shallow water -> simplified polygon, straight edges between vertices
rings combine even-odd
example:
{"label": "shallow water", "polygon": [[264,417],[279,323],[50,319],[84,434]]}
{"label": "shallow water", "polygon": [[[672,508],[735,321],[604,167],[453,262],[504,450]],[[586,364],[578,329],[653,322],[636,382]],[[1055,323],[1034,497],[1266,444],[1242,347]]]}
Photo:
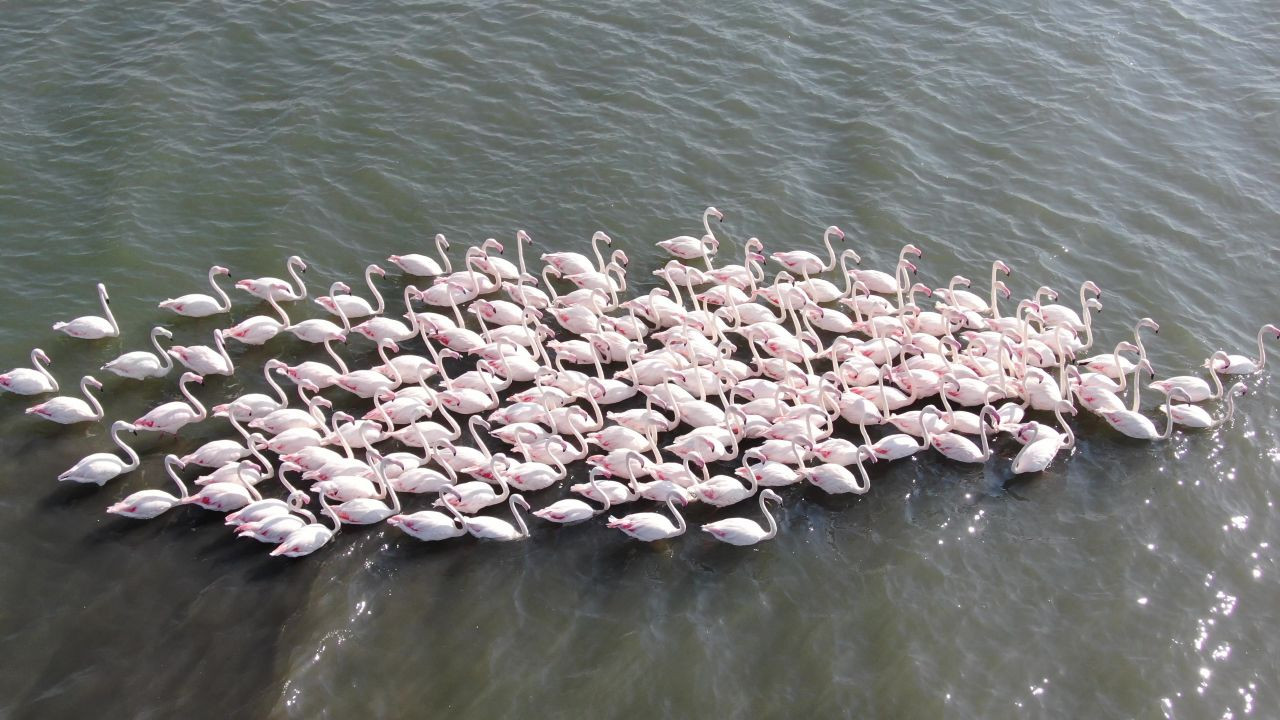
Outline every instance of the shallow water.
{"label": "shallow water", "polygon": [[[818,247],[823,226],[840,224],[869,267],[887,268],[907,241],[925,249],[920,276],[938,287],[959,272],[986,288],[991,259],[1007,260],[1018,298],[1047,283],[1070,297],[1085,278],[1104,287],[1099,344],[1111,346],[1144,314],[1163,324],[1148,346],[1160,375],[1185,373],[1218,347],[1253,354],[1255,329],[1276,317],[1274,232],[1280,224],[1280,5],[1254,1],[1217,9],[1179,2],[1092,3],[882,3],[855,7],[665,4],[392,3],[358,13],[343,3],[10,3],[0,15],[0,307],[0,367],[21,365],[33,344],[47,349],[65,385],[124,350],[141,348],[152,323],[172,326],[179,342],[204,342],[222,320],[178,321],[154,309],[159,298],[200,290],[214,261],[241,277],[280,274],[287,254],[307,257],[312,291],[446,232],[456,248],[528,229],[538,251],[585,248],[592,231],[604,228],[630,256],[641,291],[652,285],[656,240],[694,231],[707,203],[725,210],[723,257],[756,234],[770,250]],[[1155,444],[1128,440],[1082,416],[1076,452],[1033,479],[1010,480],[1007,444],[984,469],[963,468],[932,455],[873,469],[873,492],[858,499],[788,489],[777,539],[753,549],[721,547],[699,533],[647,547],[593,524],[557,529],[536,522],[532,540],[506,545],[459,541],[427,546],[386,527],[345,530],[334,545],[301,562],[270,559],[261,544],[231,540],[213,513],[175,512],[145,523],[109,518],[101,510],[129,492],[165,483],[160,457],[194,448],[222,431],[208,423],[175,439],[142,438],[143,468],[103,488],[61,487],[52,479],[82,455],[108,447],[107,426],[49,427],[21,415],[28,399],[0,396],[0,717],[16,718],[225,716],[336,717],[447,713],[453,717],[580,716],[1058,717],[1267,715],[1277,704],[1276,389],[1261,375],[1231,426]],[[89,345],[52,335],[49,323],[95,311],[92,281],[107,282],[125,337]],[[144,384],[108,379],[107,416],[129,418],[176,394],[172,380]],[[262,386],[261,374],[246,372],[200,389],[206,401]],[[231,352],[254,369],[277,349],[299,358],[297,343]],[[756,511],[748,507],[688,512],[690,523]],[[353,339],[347,355],[371,360],[371,343]],[[237,298],[236,321],[261,310]],[[393,273],[382,286],[394,295],[405,282]]]}

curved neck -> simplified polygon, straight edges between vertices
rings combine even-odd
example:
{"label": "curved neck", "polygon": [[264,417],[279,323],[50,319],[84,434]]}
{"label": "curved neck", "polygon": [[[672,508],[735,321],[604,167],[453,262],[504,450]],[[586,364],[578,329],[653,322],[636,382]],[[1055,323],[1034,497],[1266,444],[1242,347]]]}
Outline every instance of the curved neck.
{"label": "curved neck", "polygon": [[[343,307],[338,301],[337,296],[337,291],[338,283],[335,283],[330,289],[330,298],[333,303],[334,311],[338,316],[342,324],[344,331],[349,333],[352,330],[350,320]],[[378,296],[380,312],[383,302],[380,293]],[[344,375],[346,371],[344,368]]]}
{"label": "curved neck", "polygon": [[606,264],[604,260],[598,244],[599,242],[599,235],[593,235],[591,243],[593,252],[597,262],[597,266],[602,273]]}
{"label": "curved neck", "polygon": [[99,291],[100,299],[103,311],[105,317],[112,327],[114,332],[118,335],[119,333],[119,327],[110,308],[107,294],[104,288]]}
{"label": "curved neck", "polygon": [[823,233],[823,243],[828,252],[828,262],[823,269],[824,272],[834,269],[837,262],[837,258],[831,240],[832,231],[828,230]]}
{"label": "curved neck", "polygon": [[340,517],[338,515],[327,502],[327,496],[322,493],[320,495],[320,501],[322,508],[322,512],[328,515],[333,522],[334,526],[333,532],[334,536],[340,532],[342,524]]}
{"label": "curved neck", "polygon": [[215,270],[211,268],[208,275],[208,281],[219,300],[220,304],[218,308],[219,312],[226,312],[230,310],[231,306],[231,300],[224,290],[218,286],[215,280],[216,274]]}
{"label": "curved neck", "polygon": [[[987,404],[979,414],[979,425],[982,454],[983,461],[990,459],[992,452],[989,443],[987,433],[987,427],[983,417],[991,406]],[[994,409],[992,409],[990,414],[995,414]]]}
{"label": "curved neck", "polygon": [[160,362],[162,368],[166,373],[172,369],[173,365],[173,359],[161,346],[159,342],[160,333],[156,331],[161,328],[155,328],[151,334],[151,340],[157,352],[157,356]]}
{"label": "curved neck", "polygon": [[88,385],[88,377],[82,380],[80,385],[82,393],[86,398],[88,403],[95,412],[94,419],[99,420],[103,418],[105,414],[102,407],[96,397],[90,393]]}
{"label": "curved neck", "polygon": [[1063,429],[1065,437],[1061,445],[1062,449],[1069,449],[1073,447],[1075,443],[1075,437],[1073,432],[1065,420],[1061,413],[1061,406],[1057,406],[1054,410],[1055,417]]}
{"label": "curved neck", "polygon": [[[30,356],[31,361],[36,370],[42,374],[51,384],[52,391],[57,392],[59,388],[58,382],[41,361],[40,351],[33,349]],[[166,356],[164,360],[168,362],[168,367],[172,367],[172,359]],[[162,352],[161,356],[167,355]]]}
{"label": "curved neck", "polygon": [[1257,370],[1260,371],[1265,368],[1266,358],[1266,352],[1263,340],[1267,328],[1265,326],[1259,330],[1257,337],[1258,359],[1256,364],[1257,366]]}
{"label": "curved neck", "polygon": [[298,288],[295,299],[304,299],[307,294],[306,286],[297,271],[296,263],[290,261],[287,265],[288,273],[297,284]]}
{"label": "curved neck", "polygon": [[286,464],[281,466],[278,475],[278,479],[284,488],[288,491],[290,500],[297,495],[306,495],[298,490],[289,481],[286,476],[287,472],[295,468],[290,465]]}
{"label": "curved neck", "polygon": [[1227,406],[1225,415],[1214,424],[1214,427],[1219,426],[1231,421],[1234,415],[1235,408],[1234,397],[1236,393],[1230,390],[1226,395],[1225,401]]}
{"label": "curved neck", "polygon": [[436,235],[435,242],[437,251],[441,259],[445,274],[452,273],[452,268],[450,260],[446,252],[446,240],[443,235]]}
{"label": "curved neck", "polygon": [[524,518],[517,508],[517,496],[511,496],[509,499],[509,507],[519,529],[520,536],[526,538],[531,535]]}
{"label": "curved neck", "polygon": [[344,375],[348,374],[349,370],[344,360],[337,354],[332,345],[332,340],[326,339],[324,343],[326,351],[334,361],[337,366],[340,373]]}
{"label": "curved neck", "polygon": [[376,475],[383,490],[384,494],[389,495],[392,503],[391,509],[393,514],[397,514],[401,512],[402,508],[398,495],[387,479],[384,465],[388,462],[384,459],[374,465]]}
{"label": "curved neck", "polygon": [[760,510],[764,515],[769,529],[761,540],[768,540],[775,537],[778,531],[778,527],[775,520],[769,511],[766,504],[767,500],[764,494],[760,494],[759,501]]}
{"label": "curved neck", "polygon": [[339,430],[339,423],[342,417],[350,417],[339,413],[334,413],[331,417],[331,428],[334,434],[338,439],[348,459],[354,459],[354,454],[350,445],[345,436]]}
{"label": "curved neck", "polygon": [[[410,330],[414,336],[420,332],[419,318],[412,305],[411,296],[418,291],[411,285],[406,287],[403,295],[404,303],[407,312],[410,325]],[[452,292],[449,296],[452,297]]]}
{"label": "curved neck", "polygon": [[1084,343],[1078,352],[1082,354],[1092,348],[1094,342],[1094,338],[1092,324],[1092,314],[1089,307],[1088,308],[1087,303],[1083,309],[1083,321],[1085,328],[1086,338]]}
{"label": "curved neck", "polygon": [[[377,266],[370,265],[366,270],[365,277],[367,285],[376,302],[376,308],[373,314],[379,315],[383,313],[385,309],[385,298],[373,282],[373,275]],[[335,305],[337,304],[335,298]]]}
{"label": "curved neck", "polygon": [[667,500],[667,506],[675,519],[677,524],[677,530],[676,535],[683,534],[687,528],[684,518],[675,507],[674,500],[674,492]]}
{"label": "curved neck", "polygon": [[275,476],[275,468],[260,451],[260,447],[266,447],[266,440],[259,434],[255,434],[248,436],[248,447],[252,455],[261,465],[265,470],[261,478],[263,480],[269,479]]}
{"label": "curved neck", "polygon": [[177,474],[175,467],[180,460],[175,455],[168,455],[165,460],[166,471],[170,477],[179,489],[180,497],[184,499],[189,497],[189,492],[187,487],[181,478]]}
{"label": "curved neck", "polygon": [[273,295],[268,295],[267,301],[271,308],[279,315],[281,323],[286,327],[292,325],[291,321],[284,309],[280,305]]}
{"label": "curved neck", "polygon": [[264,377],[267,383],[276,394],[278,401],[283,408],[288,405],[288,398],[284,390],[275,380],[273,376],[272,370],[275,366],[270,363],[264,366]]}
{"label": "curved neck", "polygon": [[124,428],[124,423],[116,423],[112,429],[112,438],[115,444],[125,452],[130,461],[124,470],[132,470],[137,468],[140,464],[140,459],[136,451],[124,442],[120,436],[120,431]]}
{"label": "curved neck", "polygon": [[861,457],[861,450],[855,451],[855,463],[862,481],[861,484],[856,486],[856,490],[860,493],[865,493],[869,491],[870,487],[869,477]]}
{"label": "curved neck", "polygon": [[393,364],[387,354],[388,344],[381,341],[378,345],[378,353],[383,361],[385,367],[390,370],[392,376],[391,379],[396,386],[403,384],[403,378],[398,367]]}
{"label": "curved neck", "polygon": [[220,332],[215,335],[215,346],[219,354],[226,364],[227,368],[232,371],[234,370],[234,366],[225,348],[225,343]]}

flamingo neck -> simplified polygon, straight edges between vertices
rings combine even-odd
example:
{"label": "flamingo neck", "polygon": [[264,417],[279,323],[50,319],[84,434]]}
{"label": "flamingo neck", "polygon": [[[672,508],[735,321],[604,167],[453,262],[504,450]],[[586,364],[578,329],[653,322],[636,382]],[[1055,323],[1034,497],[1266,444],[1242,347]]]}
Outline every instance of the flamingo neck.
{"label": "flamingo neck", "polygon": [[107,294],[104,288],[99,290],[100,301],[105,317],[111,326],[117,336],[119,333],[119,327],[110,308]]}
{"label": "flamingo neck", "polygon": [[511,496],[509,499],[509,507],[519,529],[520,537],[526,538],[530,536],[530,532],[528,528],[525,520],[517,508],[517,503],[516,499],[521,496]]}
{"label": "flamingo neck", "polygon": [[307,290],[303,281],[297,271],[297,267],[295,262],[288,262],[288,272],[292,279],[298,286],[298,290],[295,294],[295,300],[305,299],[307,295]]}
{"label": "flamingo neck", "polygon": [[[766,504],[766,497],[761,493],[759,500],[759,504],[761,511],[764,515],[769,529],[761,540],[769,540],[776,536],[778,529],[777,523],[769,511]],[[754,478],[754,472],[749,475]]]}
{"label": "flamingo neck", "polygon": [[667,498],[667,505],[669,509],[676,521],[676,531],[674,535],[680,535],[686,532],[687,527],[684,518],[675,507],[674,500],[674,492]]}
{"label": "flamingo neck", "polygon": [[157,352],[157,356],[159,360],[162,369],[166,374],[171,370],[174,364],[173,359],[161,346],[159,342],[159,333],[153,330],[151,336],[151,340]]}
{"label": "flamingo neck", "polygon": [[[42,362],[39,354],[39,350],[33,349],[30,356],[31,362],[37,371],[40,372],[50,383],[53,392],[59,391],[59,386],[57,381]],[[166,358],[172,367],[172,358]]]}
{"label": "flamingo neck", "polygon": [[[376,301],[376,307],[374,311],[375,316],[383,313],[385,309],[385,298],[373,282],[373,278],[374,266],[370,266],[366,271],[365,275],[366,283]],[[337,304],[335,297],[335,305]]]}
{"label": "flamingo neck", "polygon": [[97,398],[90,393],[87,380],[87,378],[81,381],[81,390],[94,412],[94,420],[101,420],[105,415],[103,409]]}
{"label": "flamingo neck", "polygon": [[166,470],[169,476],[178,487],[181,499],[185,499],[189,497],[189,492],[186,485],[176,472],[175,467],[178,457],[171,455],[166,458],[165,464]]}
{"label": "flamingo neck", "polygon": [[[281,322],[284,327],[288,327],[292,324],[286,312],[274,297],[274,295],[268,295],[267,301],[271,308],[280,316]],[[337,304],[335,297],[335,305]]]}
{"label": "flamingo neck", "polygon": [[219,312],[226,312],[230,310],[231,306],[231,300],[225,291],[216,283],[215,279],[216,275],[215,271],[211,268],[208,275],[208,281],[220,303],[218,307]]}
{"label": "flamingo neck", "polygon": [[123,428],[123,423],[115,423],[112,429],[112,438],[114,443],[124,451],[129,459],[129,463],[124,470],[132,470],[137,468],[140,464],[140,459],[135,450],[125,443],[120,436],[120,432]]}

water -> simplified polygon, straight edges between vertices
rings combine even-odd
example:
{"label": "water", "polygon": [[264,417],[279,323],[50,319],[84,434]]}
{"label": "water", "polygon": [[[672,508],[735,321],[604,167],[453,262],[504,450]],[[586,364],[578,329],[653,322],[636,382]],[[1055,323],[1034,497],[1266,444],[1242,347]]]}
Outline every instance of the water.
{"label": "water", "polygon": [[[817,247],[822,226],[841,224],[869,267],[887,267],[906,241],[925,249],[920,275],[936,286],[963,272],[985,288],[991,259],[1007,260],[1019,298],[1046,282],[1070,297],[1085,278],[1104,287],[1100,342],[1113,345],[1142,314],[1163,324],[1150,346],[1160,375],[1184,373],[1217,348],[1252,354],[1257,326],[1276,319],[1274,232],[1280,218],[1280,5],[1255,0],[1219,8],[1183,2],[956,3],[772,6],[755,3],[559,3],[556,10],[514,3],[388,4],[358,12],[344,3],[10,3],[0,18],[0,243],[0,366],[21,365],[33,344],[47,349],[65,385],[167,323],[181,342],[203,342],[220,321],[176,321],[153,308],[160,298],[201,289],[210,263],[227,264],[238,277],[279,274],[289,253],[307,257],[312,291],[393,253],[424,249],[437,231],[463,246],[528,228],[538,250],[584,249],[594,229],[611,233],[647,289],[659,239],[693,231],[707,203],[725,210],[725,256],[754,234],[771,250]],[[344,531],[336,544],[300,563],[266,558],[263,545],[230,539],[212,513],[174,512],[147,524],[106,517],[103,507],[134,490],[163,484],[162,453],[189,450],[221,431],[209,423],[172,440],[144,437],[142,469],[101,489],[58,486],[52,479],[82,455],[108,447],[107,426],[52,428],[22,416],[25,398],[0,397],[0,716],[18,718],[219,716],[336,717],[447,713],[454,717],[817,716],[952,717],[1243,716],[1277,707],[1276,390],[1259,377],[1231,427],[1154,444],[1128,440],[1082,416],[1078,449],[1039,477],[1010,482],[1007,445],[986,468],[962,468],[931,455],[873,470],[873,492],[857,499],[788,490],[776,540],[752,550],[721,547],[698,533],[650,548],[591,524],[560,530],[537,523],[531,541],[500,546],[463,540],[429,547],[383,527]],[[107,282],[125,337],[90,345],[51,335],[48,324],[95,310],[92,281]],[[176,393],[171,382],[111,381],[105,399],[109,416],[130,418]],[[249,371],[200,390],[209,400],[263,385]],[[259,367],[276,347],[299,358],[297,344],[231,351],[245,367]],[[742,509],[689,512],[691,523],[748,512]],[[345,352],[370,360],[370,344],[357,339]],[[237,297],[236,321],[259,311]]]}

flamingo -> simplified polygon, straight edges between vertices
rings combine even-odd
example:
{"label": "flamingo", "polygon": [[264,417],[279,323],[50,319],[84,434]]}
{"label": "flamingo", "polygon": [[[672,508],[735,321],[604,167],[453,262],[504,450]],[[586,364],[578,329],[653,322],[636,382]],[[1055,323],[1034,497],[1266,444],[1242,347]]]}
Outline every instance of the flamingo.
{"label": "flamingo", "polygon": [[[204,485],[198,493],[186,497],[181,500],[181,504],[192,504],[207,510],[224,513],[240,509],[254,501],[262,499],[260,493],[238,473],[235,482],[220,482]],[[253,461],[242,461],[238,466],[238,472],[242,473],[253,465]]]}
{"label": "flamingo", "polygon": [[83,376],[80,385],[80,390],[87,400],[63,396],[59,396],[38,405],[26,409],[25,413],[61,424],[71,424],[83,422],[97,422],[105,416],[102,407],[96,398],[89,393],[89,386],[101,390],[103,386],[100,382],[91,376]]}
{"label": "flamingo", "polygon": [[185,501],[189,496],[188,488],[173,468],[182,466],[180,459],[176,455],[170,454],[165,457],[166,471],[178,488],[180,495],[176,496],[161,490],[149,489],[136,492],[109,506],[105,512],[134,519],[152,519]]}
{"label": "flamingo", "polygon": [[330,516],[334,526],[332,530],[321,523],[313,523],[293,532],[279,545],[271,551],[270,556],[300,557],[311,554],[329,542],[341,529],[342,522],[338,516],[321,496],[322,511]]}
{"label": "flamingo", "polygon": [[125,378],[140,380],[167,376],[173,366],[172,357],[160,346],[158,338],[162,336],[172,340],[173,334],[165,328],[157,326],[151,330],[151,341],[157,352],[137,351],[126,353],[103,365],[100,369],[108,371]]}
{"label": "flamingo", "polygon": [[[285,363],[277,359],[271,359],[264,364],[263,373],[265,380],[275,393],[275,397],[259,393],[251,393],[240,396],[229,403],[216,405],[210,409],[216,415],[229,415],[242,422],[250,422],[256,419],[265,417],[279,410],[285,409],[288,404],[288,399],[284,391],[274,379],[272,370],[278,371],[286,367]],[[305,403],[306,398],[302,396]]]}
{"label": "flamingo", "polygon": [[133,432],[133,426],[123,421],[117,421],[112,424],[111,435],[113,442],[124,451],[128,458],[128,462],[122,461],[115,453],[95,453],[87,456],[59,475],[57,481],[70,481],[101,486],[118,476],[136,469],[141,462],[135,450],[120,439],[120,431],[125,430]]}
{"label": "flamingo", "polygon": [[[280,466],[279,477],[280,481],[289,494],[288,499],[268,498],[255,501],[246,506],[227,515],[225,519],[225,526],[236,527],[257,522],[273,517],[288,514],[294,509],[295,505],[289,501],[297,500],[301,504],[309,503],[309,495],[295,488],[287,479],[285,475],[302,469],[297,465],[286,461]],[[244,479],[246,473],[241,472],[238,463],[233,463],[229,466],[234,468],[236,474]]]}
{"label": "flamingo", "polygon": [[53,325],[53,330],[62,332],[71,337],[81,339],[97,339],[119,336],[119,327],[109,307],[110,300],[105,284],[97,283],[97,290],[102,308],[104,317],[96,316],[82,316],[68,322],[58,322]]}
{"label": "flamingo", "polygon": [[283,542],[293,533],[316,522],[315,516],[301,506],[300,498],[305,499],[305,495],[296,495],[289,498],[286,512],[272,515],[263,519],[237,525],[236,536],[248,538],[270,544],[277,544]]}
{"label": "flamingo", "polygon": [[[345,304],[336,304],[333,311],[340,319],[342,323],[341,327],[328,320],[315,318],[306,320],[299,323],[290,325],[284,329],[293,334],[300,340],[310,343],[327,343],[333,341],[340,341],[345,342],[351,327]],[[331,287],[331,298],[317,298],[317,302],[334,298],[346,298],[350,296],[336,294],[339,289],[351,290],[344,283],[336,282]],[[379,302],[378,312],[382,311],[382,297],[378,294]]]}
{"label": "flamingo", "polygon": [[1059,407],[1053,410],[1059,424],[1064,430],[1062,434],[1035,423],[1037,431],[1019,452],[1012,463],[1012,473],[1017,474],[1041,472],[1049,465],[1060,450],[1069,449],[1074,446],[1075,439],[1074,434],[1063,418]]}
{"label": "flamingo", "polygon": [[1209,383],[1199,377],[1193,376],[1176,376],[1153,382],[1148,385],[1149,388],[1168,393],[1179,389],[1185,397],[1187,402],[1201,402],[1207,400],[1222,398],[1223,388],[1219,375],[1220,371],[1217,367],[1227,367],[1230,363],[1228,354],[1222,351],[1217,351],[1205,364],[1214,383],[1214,388],[1210,387]]}
{"label": "flamingo", "polygon": [[30,354],[31,362],[35,369],[23,368],[16,368],[0,375],[0,389],[19,395],[32,395],[59,391],[59,383],[47,369],[46,365],[51,362],[47,354],[39,348],[34,348]]}
{"label": "flamingo", "polygon": [[[368,525],[383,521],[401,512],[401,506],[398,495],[390,485],[386,477],[386,465],[400,465],[395,459],[383,458],[373,466],[381,492],[379,498],[358,498],[347,501],[334,508],[335,515],[345,524]],[[388,506],[380,498],[390,495],[392,505]]]}
{"label": "flamingo", "polygon": [[267,315],[259,315],[250,317],[230,328],[225,329],[222,333],[223,337],[234,339],[246,345],[261,345],[272,339],[282,331],[291,326],[291,320],[274,297],[268,297],[267,302],[279,315],[279,320]]}
{"label": "flamingo", "polygon": [[596,509],[584,502],[570,498],[552,503],[542,509],[533,511],[535,515],[542,519],[565,525],[582,521],[607,512],[612,505],[607,494],[601,491],[598,481],[599,475],[605,472],[599,468],[591,468],[589,483],[602,500],[604,504]]}
{"label": "flamingo", "polygon": [[[660,247],[674,255],[683,259],[693,259],[699,257],[706,257],[707,248],[709,244],[713,253],[718,243],[710,227],[709,221],[711,217],[715,217],[719,222],[723,222],[724,214],[715,207],[707,207],[703,214],[703,235],[699,238],[687,235],[679,236],[655,243]],[[707,260],[707,269],[711,270],[711,263]]]}
{"label": "flamingo", "polygon": [[371,264],[366,267],[364,277],[367,285],[376,302],[376,307],[367,300],[350,294],[351,288],[344,283],[339,286],[344,289],[346,294],[339,294],[332,288],[329,296],[318,297],[314,301],[331,314],[345,317],[349,319],[363,318],[372,315],[379,315],[385,310],[385,299],[374,283],[372,275],[376,274],[384,278],[387,271],[375,264]]}
{"label": "flamingo", "polygon": [[427,277],[452,273],[452,268],[446,252],[450,245],[443,234],[436,234],[434,240],[442,263],[437,263],[433,258],[421,254],[391,255],[387,261],[394,264],[407,274],[416,276]]}
{"label": "flamingo", "polygon": [[647,512],[629,514],[621,518],[609,517],[607,528],[616,529],[635,539],[647,542],[676,537],[683,534],[687,528],[684,518],[675,508],[675,503],[678,499],[684,505],[686,501],[674,493],[666,499],[668,510],[675,519],[675,523],[659,513]]}
{"label": "flamingo", "polygon": [[845,232],[833,224],[825,229],[823,235],[823,243],[828,252],[829,258],[825,263],[814,253],[807,251],[790,251],[773,253],[770,258],[780,263],[789,271],[805,275],[832,270],[836,264],[836,255],[830,238],[834,236],[843,241],[846,237]]}
{"label": "flamingo", "polygon": [[189,424],[207,419],[207,409],[189,392],[188,383],[193,382],[203,384],[204,380],[202,376],[192,372],[187,372],[179,379],[179,388],[182,395],[186,398],[187,402],[175,401],[160,405],[132,423],[136,429],[176,434],[179,429]]}
{"label": "flamingo", "polygon": [[305,285],[298,273],[299,268],[304,274],[307,269],[307,263],[298,256],[294,255],[289,257],[286,262],[287,272],[299,288],[295,291],[289,282],[275,277],[265,277],[238,281],[235,286],[261,299],[265,300],[272,298],[278,301],[296,301],[305,298],[307,293]]}
{"label": "flamingo", "polygon": [[211,374],[231,376],[234,372],[234,365],[226,351],[224,341],[224,334],[222,330],[214,330],[215,348],[204,346],[185,346],[173,345],[166,351],[190,370],[203,376]]}
{"label": "flamingo", "polygon": [[777,524],[765,505],[768,500],[781,504],[782,500],[773,490],[765,488],[759,495],[759,507],[768,524],[767,531],[754,521],[743,518],[730,518],[702,525],[702,529],[716,539],[733,545],[742,546],[752,545],[775,537],[778,530]]}
{"label": "flamingo", "polygon": [[1186,427],[1201,429],[1214,428],[1227,423],[1233,418],[1235,408],[1234,397],[1246,394],[1247,386],[1241,382],[1237,382],[1225,393],[1226,412],[1219,418],[1215,420],[1206,411],[1192,404],[1185,392],[1179,389],[1173,389],[1169,395],[1170,400],[1182,400],[1182,404],[1175,405],[1170,402],[1160,405],[1159,409],[1167,414],[1173,422]]}
{"label": "flamingo", "polygon": [[[436,541],[468,535],[464,519],[450,506],[451,514],[428,510],[407,514],[398,514],[387,519],[387,524],[398,528],[415,539],[426,541]],[[452,486],[446,486],[441,489],[442,494],[452,491]]]}
{"label": "flamingo", "polygon": [[486,539],[500,541],[511,541],[525,539],[531,535],[524,519],[516,508],[517,503],[527,511],[530,510],[530,505],[521,494],[512,494],[509,499],[509,505],[510,511],[517,523],[518,527],[500,519],[482,516],[464,517],[460,515],[468,533],[480,539]]}
{"label": "flamingo", "polygon": [[1264,369],[1266,361],[1266,350],[1263,343],[1263,337],[1267,332],[1275,333],[1276,337],[1280,340],[1280,328],[1272,324],[1265,324],[1259,331],[1257,335],[1258,359],[1254,360],[1242,355],[1228,355],[1225,361],[1218,359],[1209,361],[1218,373],[1228,375],[1243,375],[1256,373]]}
{"label": "flamingo", "polygon": [[607,245],[612,245],[612,238],[602,231],[596,231],[591,238],[592,249],[597,262],[593,264],[590,259],[580,253],[566,252],[543,253],[539,259],[562,274],[567,274],[591,271],[598,268],[603,269],[605,262],[597,244],[603,242]]}
{"label": "flamingo", "polygon": [[159,308],[170,310],[179,315],[195,318],[207,317],[211,315],[230,312],[231,301],[226,293],[215,281],[215,277],[221,275],[230,275],[230,271],[224,267],[215,265],[210,268],[208,275],[208,281],[218,298],[212,297],[206,294],[196,293],[184,295],[177,298],[167,299],[159,303]]}

